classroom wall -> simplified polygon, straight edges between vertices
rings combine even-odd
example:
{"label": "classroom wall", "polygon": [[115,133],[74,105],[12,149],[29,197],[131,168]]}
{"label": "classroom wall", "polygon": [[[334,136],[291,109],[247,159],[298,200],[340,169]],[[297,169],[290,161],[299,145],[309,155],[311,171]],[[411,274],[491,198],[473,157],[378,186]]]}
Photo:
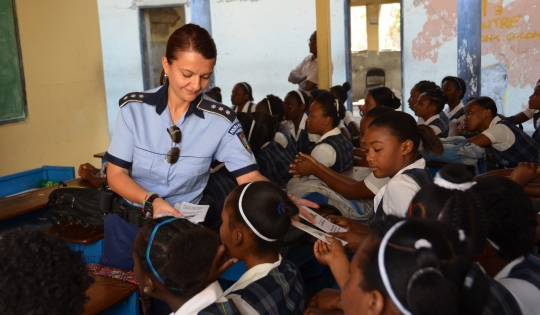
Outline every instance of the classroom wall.
{"label": "classroom wall", "polygon": [[2,155],[0,166],[0,176],[11,174],[46,165],[77,166],[85,162],[92,162],[98,166],[99,162],[92,155],[106,149],[109,144],[98,17],[96,1],[90,0],[71,1],[67,0],[32,1],[28,0],[16,0],[16,6],[29,115],[26,122],[0,126],[0,151]]}

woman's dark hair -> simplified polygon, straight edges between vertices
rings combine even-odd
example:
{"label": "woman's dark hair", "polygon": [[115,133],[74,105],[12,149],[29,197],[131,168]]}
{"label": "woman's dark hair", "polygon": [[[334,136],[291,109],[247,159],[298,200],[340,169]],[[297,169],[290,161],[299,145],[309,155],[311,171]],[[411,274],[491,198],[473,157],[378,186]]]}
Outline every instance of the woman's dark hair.
{"label": "woman's dark hair", "polygon": [[536,219],[536,212],[533,207],[530,199],[520,185],[505,177],[499,176],[491,176],[477,180],[479,181],[470,190],[478,194],[485,204],[488,224],[488,238],[500,248],[498,251],[500,256],[509,260],[513,260],[530,252],[534,246],[535,230],[538,223]]}
{"label": "woman's dark hair", "polygon": [[330,88],[330,92],[333,92],[337,94],[340,101],[344,103],[345,102],[347,101],[348,97],[348,92],[351,88],[351,87],[350,83],[346,82],[342,84],[344,85],[337,85]]}
{"label": "woman's dark hair", "polygon": [[[252,151],[256,158],[259,156],[260,149],[265,142],[264,140],[268,131],[266,128],[261,125],[256,123],[255,120],[251,114],[242,112],[237,113],[237,118],[241,125],[247,140],[248,140]],[[251,127],[254,122],[253,129],[252,131]],[[249,133],[251,129],[251,134]]]}
{"label": "woman's dark hair", "polygon": [[[388,245],[384,249],[384,264],[392,290],[399,302],[414,315],[435,314],[453,315],[462,314],[480,314],[489,296],[489,288],[487,280],[459,239],[457,231],[444,223],[425,219],[409,219],[399,227],[389,239]],[[371,291],[378,290],[386,297],[390,296],[382,280],[378,259],[378,255],[383,237],[397,221],[395,217],[390,216],[388,221],[377,221],[371,225],[370,234],[374,241],[365,253],[368,257],[359,263],[358,268],[362,271],[363,279],[360,285],[364,291]]]}
{"label": "woman's dark hair", "polygon": [[447,76],[441,80],[441,85],[445,83],[443,82],[449,81],[454,83],[457,88],[461,91],[460,99],[463,99],[464,95],[466,94],[467,88],[465,81],[462,78],[453,76]]}
{"label": "woman's dark hair", "polygon": [[436,112],[439,113],[443,111],[445,105],[448,101],[448,97],[447,96],[442,90],[438,89],[432,89],[422,93],[423,94],[427,96],[429,98],[430,102],[436,106]]}
{"label": "woman's dark hair", "polygon": [[386,113],[395,111],[394,110],[394,109],[389,107],[383,106],[377,106],[379,107],[375,107],[369,111],[368,111],[364,117],[368,117],[375,118],[380,116]]}
{"label": "woman's dark hair", "polygon": [[239,86],[247,95],[248,93],[249,99],[250,101],[254,101],[253,95],[253,91],[251,85],[246,82],[241,82],[236,84],[236,86]]}
{"label": "woman's dark hair", "polygon": [[222,101],[221,89],[218,87],[214,87],[205,92],[205,95],[211,98],[217,102],[221,103]]}
{"label": "woman's dark hair", "polygon": [[380,116],[376,118],[370,123],[369,127],[381,127],[386,129],[392,135],[397,138],[400,143],[402,143],[410,139],[413,143],[413,152],[416,156],[421,141],[424,149],[423,150],[427,153],[431,152],[437,155],[441,155],[444,149],[440,139],[434,132],[432,128],[426,125],[418,125],[414,118],[409,114],[399,111],[393,111]]}
{"label": "woman's dark hair", "polygon": [[175,60],[177,60],[179,52],[185,52],[192,51],[201,54],[206,59],[213,59],[217,57],[217,49],[214,41],[207,30],[195,24],[188,23],[184,25],[173,32],[167,42],[166,51],[165,55],[168,63],[172,63]]}
{"label": "woman's dark hair", "polygon": [[263,140],[263,144],[269,142],[273,140],[277,131],[273,118],[269,113],[263,112],[253,112],[251,114],[256,123],[263,127],[257,130],[261,130],[261,135],[259,135]]}
{"label": "woman's dark hair", "polygon": [[[277,185],[273,183],[264,181],[258,181],[251,184],[245,192],[242,201],[242,206],[245,215],[251,224],[259,233],[268,238],[278,240],[274,242],[269,242],[264,240],[253,233],[252,236],[256,245],[252,252],[257,256],[261,257],[269,253],[278,253],[282,245],[284,237],[291,226],[291,217],[298,214],[298,207],[291,201],[286,192]],[[240,195],[247,183],[235,188],[228,197],[225,207],[229,210],[229,229],[233,229],[239,224],[246,224],[239,211],[238,203]]]}
{"label": "woman's dark hair", "polygon": [[[297,99],[298,104],[303,105],[301,104],[305,104],[307,107],[307,103],[309,103],[309,97],[304,91],[300,90],[294,90],[287,93],[286,97],[289,96],[295,98],[296,101]],[[298,91],[301,93],[304,100],[302,102],[302,100],[297,92]]]}
{"label": "woman's dark hair", "polygon": [[492,98],[485,96],[481,96],[479,97],[471,98],[467,100],[467,104],[469,104],[474,101],[477,105],[483,109],[487,110],[491,110],[492,114],[493,117],[497,116],[498,112],[496,104]]}
{"label": "woman's dark hair", "polygon": [[86,297],[86,291],[94,281],[86,270],[85,261],[80,251],[73,251],[58,235],[45,235],[42,231],[23,229],[19,230],[9,231],[0,234],[0,296],[0,313],[5,314],[83,314]]}
{"label": "woman's dark hair", "polygon": [[377,88],[370,89],[366,92],[371,93],[371,94],[375,101],[379,106],[384,106],[389,107],[395,109],[397,109],[401,106],[401,102],[389,88],[385,87],[375,87]]}
{"label": "woman's dark hair", "polygon": [[321,105],[321,109],[323,113],[323,116],[332,118],[332,127],[337,127],[340,120],[344,118],[345,114],[345,109],[341,102],[337,99],[335,97],[332,93],[326,91],[322,91],[317,97],[315,101]]}
{"label": "woman's dark hair", "polygon": [[440,88],[435,82],[424,80],[423,80],[419,82],[412,88],[414,88],[421,94],[429,90],[435,89],[439,89]]}
{"label": "woman's dark hair", "polygon": [[[151,245],[150,260],[158,275],[163,279],[165,287],[172,293],[180,297],[190,297],[202,291],[206,286],[205,281],[210,272],[215,255],[221,242],[218,234],[192,223],[186,219],[180,218],[159,227]],[[156,225],[172,217],[163,217],[146,221],[137,235],[133,250],[140,262],[142,271],[147,275],[154,276],[148,265],[146,258],[147,249],[150,237]]]}

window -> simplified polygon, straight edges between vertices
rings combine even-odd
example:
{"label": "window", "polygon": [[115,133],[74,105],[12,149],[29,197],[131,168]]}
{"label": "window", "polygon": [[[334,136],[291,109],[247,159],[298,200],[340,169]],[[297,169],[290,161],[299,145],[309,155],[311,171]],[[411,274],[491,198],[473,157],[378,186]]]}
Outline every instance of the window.
{"label": "window", "polygon": [[379,23],[379,51],[386,51],[390,50],[395,51],[400,51],[401,46],[400,25],[400,3],[394,3],[390,4],[383,4],[380,6]]}
{"label": "window", "polygon": [[141,15],[142,23],[143,27],[142,32],[142,38],[144,59],[143,63],[144,83],[145,90],[151,89],[159,86],[161,72],[163,68],[161,58],[165,55],[167,42],[169,37],[175,30],[184,25],[183,7],[170,7],[168,8],[155,8],[142,10]]}
{"label": "window", "polygon": [[365,4],[364,6],[351,6],[351,51],[364,51],[368,49],[367,36],[366,8]]}

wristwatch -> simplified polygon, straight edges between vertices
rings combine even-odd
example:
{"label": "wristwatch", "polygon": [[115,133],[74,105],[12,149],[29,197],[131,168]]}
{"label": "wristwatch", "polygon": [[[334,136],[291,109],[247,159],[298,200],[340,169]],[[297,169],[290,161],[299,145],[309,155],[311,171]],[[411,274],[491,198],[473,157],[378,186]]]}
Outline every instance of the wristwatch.
{"label": "wristwatch", "polygon": [[143,208],[143,213],[142,213],[144,218],[152,218],[153,216],[153,203],[156,198],[162,198],[159,194],[155,193],[153,193],[148,196],[148,198],[144,201]]}

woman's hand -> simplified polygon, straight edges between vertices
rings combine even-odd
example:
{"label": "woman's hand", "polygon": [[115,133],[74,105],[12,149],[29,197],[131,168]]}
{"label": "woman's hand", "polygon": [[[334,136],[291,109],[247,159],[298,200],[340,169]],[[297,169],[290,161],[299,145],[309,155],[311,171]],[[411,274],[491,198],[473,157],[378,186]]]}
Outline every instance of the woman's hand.
{"label": "woman's hand", "polygon": [[327,311],[332,310],[341,309],[341,291],[329,288],[325,288],[315,294],[309,303],[309,307],[312,307],[318,309]]}
{"label": "woman's hand", "polygon": [[157,198],[153,201],[152,205],[153,209],[153,218],[159,218],[159,217],[164,215],[165,214],[169,214],[176,217],[181,218],[182,214],[177,210],[171,206],[168,202],[161,198]]}
{"label": "woman's hand", "polygon": [[510,179],[515,182],[519,184],[523,187],[535,180],[540,174],[539,166],[535,163],[520,162],[510,175]]}
{"label": "woman's hand", "polygon": [[313,174],[313,170],[317,165],[318,162],[312,157],[303,153],[299,153],[296,158],[293,164],[291,164],[289,172],[295,177],[300,177],[307,176]]}
{"label": "woman's hand", "polygon": [[229,268],[239,260],[235,258],[228,259],[228,251],[225,245],[220,245],[213,261],[212,266],[210,272],[205,281],[205,284],[209,284],[216,280]]}

